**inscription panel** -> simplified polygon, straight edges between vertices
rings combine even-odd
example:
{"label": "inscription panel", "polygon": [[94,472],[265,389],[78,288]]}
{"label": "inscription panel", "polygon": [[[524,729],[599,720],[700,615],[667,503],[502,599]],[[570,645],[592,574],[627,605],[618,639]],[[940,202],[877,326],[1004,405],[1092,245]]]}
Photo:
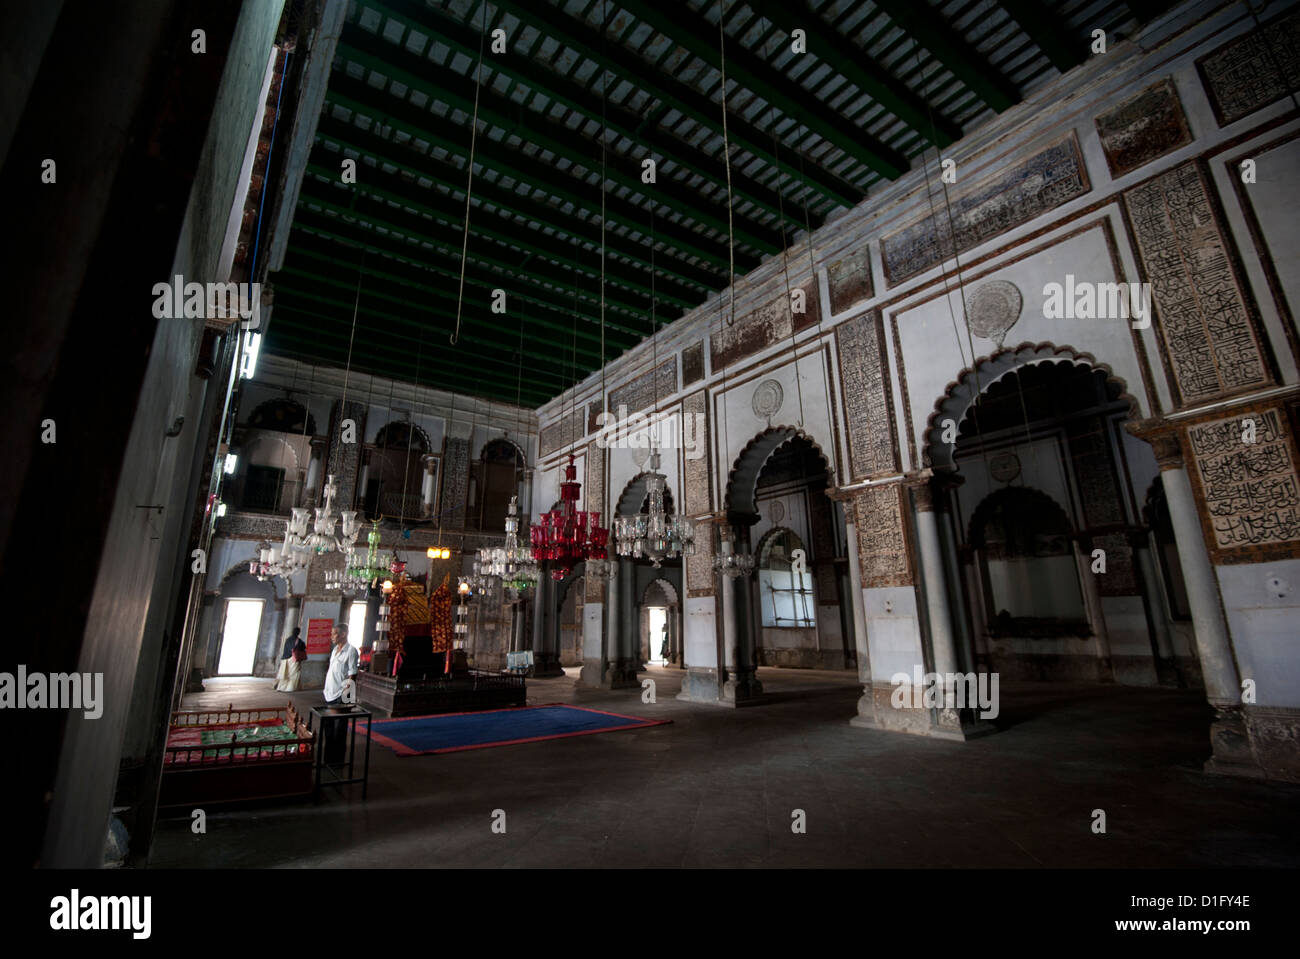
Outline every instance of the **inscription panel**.
{"label": "inscription panel", "polygon": [[864,587],[904,586],[912,584],[900,496],[902,488],[898,483],[886,486],[865,488],[854,494],[853,504],[862,583]]}
{"label": "inscription panel", "polygon": [[1118,177],[1191,142],[1191,134],[1176,90],[1171,80],[1165,78],[1134,95],[1115,108],[1094,118],[1101,143],[1112,176]]}
{"label": "inscription panel", "polygon": [[1197,63],[1209,100],[1220,126],[1229,124],[1284,97],[1300,83],[1300,10],[1273,21],[1230,42],[1200,59]]}
{"label": "inscription panel", "polygon": [[714,541],[715,531],[711,522],[702,521],[696,524],[696,553],[684,557],[688,597],[715,596],[715,574],[713,570]]}
{"label": "inscription panel", "polygon": [[832,314],[842,313],[854,304],[871,298],[874,292],[868,248],[864,247],[861,251],[838,261],[830,266],[827,271],[829,300]]}
{"label": "inscription panel", "polygon": [[[1217,549],[1234,549],[1300,541],[1300,489],[1284,414],[1276,408],[1188,427],[1188,435],[1197,475]],[[1243,419],[1253,420],[1256,426],[1255,443],[1243,442]]]}
{"label": "inscription panel", "polygon": [[791,297],[784,293],[772,301],[737,319],[733,326],[722,325],[722,329],[709,336],[711,367],[715,371],[792,336],[792,321],[794,333],[819,323],[819,310],[817,288],[813,281],[801,287],[804,293],[805,313],[793,314],[791,308]]}
{"label": "inscription panel", "polygon": [[683,349],[682,354],[683,380],[683,388],[703,379],[705,374],[704,369],[704,343],[701,341]]}
{"label": "inscription panel", "polygon": [[711,512],[711,481],[708,452],[710,443],[706,393],[702,389],[686,397],[682,403],[682,423],[698,424],[695,451],[704,451],[705,456],[684,457],[684,483],[685,487],[682,507],[683,515],[693,517]]}
{"label": "inscription panel", "polygon": [[584,409],[564,413],[558,420],[541,428],[539,439],[540,454],[544,456],[569,446],[579,440],[585,435],[584,424],[586,413]]}
{"label": "inscription panel", "polygon": [[985,179],[951,199],[951,223],[946,207],[883,238],[881,246],[887,281],[891,286],[918,274],[1088,192],[1090,185],[1073,132],[1005,172]]}
{"label": "inscription panel", "polygon": [[1271,383],[1252,323],[1246,300],[1231,264],[1228,246],[1215,215],[1206,178],[1198,165],[1190,161],[1123,193],[1138,248],[1151,288],[1165,350],[1184,404]]}
{"label": "inscription panel", "polygon": [[[606,506],[605,481],[605,451],[594,441],[588,444],[584,466],[584,484],[582,492],[585,509],[600,511],[603,524],[608,528],[609,522]],[[586,601],[600,602],[604,600],[604,585],[590,575],[584,578],[584,597]]]}
{"label": "inscription panel", "polygon": [[628,412],[635,412],[653,406],[656,400],[656,380],[658,398],[662,399],[677,392],[677,381],[676,358],[671,357],[664,361],[654,370],[646,372],[609,393],[609,411],[615,416],[619,415],[620,407],[626,406]]}
{"label": "inscription panel", "polygon": [[855,481],[878,473],[897,470],[898,464],[895,427],[892,413],[890,380],[883,343],[883,327],[879,310],[874,311],[840,325],[836,330],[837,350],[844,398],[850,457],[850,474]]}

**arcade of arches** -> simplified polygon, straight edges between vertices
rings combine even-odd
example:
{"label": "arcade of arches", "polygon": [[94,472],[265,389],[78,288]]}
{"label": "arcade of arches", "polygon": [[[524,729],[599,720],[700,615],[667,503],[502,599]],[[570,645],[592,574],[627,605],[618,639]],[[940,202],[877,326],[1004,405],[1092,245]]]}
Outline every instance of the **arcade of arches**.
{"label": "arcade of arches", "polygon": [[[1267,4],[1264,24],[1228,0],[1185,0],[1062,70],[1024,43],[1028,84],[1003,110],[956,91],[942,148],[905,136],[890,153],[894,174],[858,173],[851,204],[815,199],[860,162],[788,117],[762,137],[837,159],[771,163],[633,94],[612,112],[700,153],[697,174],[661,157],[658,200],[634,191],[645,145],[611,135],[609,228],[579,214],[603,208],[593,174],[596,119],[559,119],[594,98],[596,67],[559,77],[572,97],[525,96],[526,83],[494,72],[482,151],[462,158],[450,132],[445,147],[427,130],[449,128],[470,142],[459,108],[416,88],[420,69],[477,102],[453,48],[445,65],[414,51],[442,29],[471,30],[461,3],[306,4],[338,14],[333,30],[285,16],[306,36],[346,40],[313,68],[294,61],[281,126],[294,132],[266,171],[279,87],[293,45],[266,10],[303,4],[232,4],[258,57],[231,60],[224,89],[246,112],[214,131],[196,166],[158,179],[222,197],[171,197],[171,235],[187,242],[150,253],[158,276],[176,273],[266,280],[265,342],[259,355],[238,322],[165,320],[134,355],[104,415],[117,432],[75,435],[70,385],[97,371],[88,359],[51,380],[49,411],[32,402],[11,445],[26,451],[46,415],[59,419],[59,441],[13,457],[21,497],[2,498],[12,569],[18,546],[48,540],[42,506],[58,461],[59,476],[111,470],[115,485],[65,503],[96,535],[84,578],[27,620],[30,635],[58,634],[29,659],[32,668],[104,674],[120,710],[110,724],[42,719],[40,765],[29,802],[48,863],[81,865],[99,856],[114,807],[130,808],[147,836],[170,712],[235,682],[267,690],[288,636],[310,636],[298,705],[319,704],[331,653],[323,639],[333,623],[351,623],[363,662],[372,662],[386,607],[378,580],[345,595],[345,550],[326,543],[303,569],[261,578],[261,551],[280,541],[293,510],[352,510],[427,594],[473,575],[481,548],[502,545],[513,501],[526,536],[541,513],[559,502],[569,464],[603,525],[647,510],[653,446],[666,487],[664,508],[694,524],[694,549],[658,562],[611,552],[612,577],[579,562],[525,590],[475,581],[464,640],[466,674],[527,670],[528,694],[630,712],[662,706],[677,725],[617,734],[637,746],[593,761],[566,750],[565,775],[597,779],[646,772],[627,756],[693,748],[706,771],[737,759],[725,744],[730,729],[766,761],[768,743],[864,763],[847,794],[873,776],[867,765],[887,752],[901,783],[909,769],[1007,756],[1021,736],[1067,736],[1043,702],[1058,693],[1083,711],[1108,704],[1144,721],[1159,712],[1153,766],[1300,783],[1300,115],[1282,79],[1258,76],[1260,35],[1294,38],[1297,19],[1287,4]],[[78,335],[96,335],[101,303],[125,300],[98,272],[76,313]],[[673,27],[645,3],[622,13],[629,38]],[[832,129],[852,139],[904,125],[837,114]],[[552,146],[589,152],[553,163],[539,149],[515,154],[536,125]],[[629,58],[709,111],[720,106],[707,91]],[[732,112],[753,133],[766,98],[741,89]],[[828,102],[755,50],[743,52],[834,114]],[[574,4],[538,3],[545,14],[589,36]],[[930,676],[994,701],[932,699]],[[467,790],[491,777],[478,757],[451,768]],[[521,58],[532,76],[550,76],[566,54]],[[363,149],[357,183],[337,182],[338,161]],[[489,164],[471,204],[461,184],[465,170]],[[680,3],[700,25],[715,3]],[[261,220],[254,181],[275,192]],[[736,25],[755,4],[721,3]],[[1142,722],[1126,725],[1121,744],[1137,748]],[[730,158],[725,187],[703,175]],[[951,80],[937,64],[925,77],[938,90]],[[219,177],[218,157],[247,158]],[[732,549],[748,564],[720,571]],[[1289,70],[1295,44],[1276,44]]]}

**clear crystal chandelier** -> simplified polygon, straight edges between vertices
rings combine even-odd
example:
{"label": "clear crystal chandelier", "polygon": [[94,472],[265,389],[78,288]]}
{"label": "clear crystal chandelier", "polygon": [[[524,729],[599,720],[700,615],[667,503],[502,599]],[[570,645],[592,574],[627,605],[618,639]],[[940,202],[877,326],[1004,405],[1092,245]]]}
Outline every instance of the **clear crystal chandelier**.
{"label": "clear crystal chandelier", "polygon": [[260,582],[276,575],[288,579],[297,573],[305,570],[310,562],[309,529],[309,510],[301,507],[292,509],[292,518],[286,521],[285,537],[279,546],[263,542],[259,547],[258,557],[250,562],[249,570]]}
{"label": "clear crystal chandelier", "polygon": [[[355,542],[359,533],[359,526],[356,521],[357,510],[342,510],[337,518],[333,510],[333,500],[338,491],[334,481],[334,475],[330,473],[324,491],[324,505],[316,508],[316,517],[314,523],[314,531],[309,540],[310,547],[318,554],[350,548]],[[335,534],[335,524],[341,519],[340,535]]]}
{"label": "clear crystal chandelier", "polygon": [[736,552],[734,532],[730,525],[722,525],[720,529],[721,541],[720,551],[713,559],[714,571],[730,578],[748,575],[753,571],[755,563],[753,553]]}
{"label": "clear crystal chandelier", "polygon": [[540,576],[532,547],[519,544],[518,535],[519,526],[517,498],[512,496],[505,521],[505,540],[502,546],[480,548],[474,571],[476,575],[492,581],[498,580],[509,589],[522,592],[535,583]]}
{"label": "clear crystal chandelier", "polygon": [[648,559],[656,569],[666,560],[695,553],[694,524],[683,516],[669,516],[664,507],[665,476],[659,472],[660,456],[657,449],[651,453],[650,462],[651,471],[646,477],[646,482],[649,512],[617,517],[614,530],[618,555],[638,559]]}

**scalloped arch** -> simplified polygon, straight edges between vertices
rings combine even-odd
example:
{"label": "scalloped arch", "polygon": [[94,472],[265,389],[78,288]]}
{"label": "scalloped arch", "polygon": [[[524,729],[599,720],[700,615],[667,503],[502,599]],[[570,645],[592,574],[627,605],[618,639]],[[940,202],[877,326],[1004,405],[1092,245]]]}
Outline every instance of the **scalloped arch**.
{"label": "scalloped arch", "polygon": [[1098,370],[1104,374],[1108,382],[1119,386],[1120,398],[1128,402],[1131,416],[1140,416],[1138,402],[1128,391],[1126,382],[1115,374],[1110,366],[1100,362],[1090,353],[1078,351],[1069,346],[1059,346],[1047,341],[1032,343],[1026,341],[1015,347],[1008,347],[977,359],[973,365],[965,368],[954,381],[950,381],[927,420],[922,453],[923,465],[938,469],[954,469],[955,444],[942,442],[944,421],[951,419],[959,429],[977,396],[1010,373],[1027,366],[1049,363],[1063,363]]}
{"label": "scalloped arch", "polygon": [[751,439],[741,451],[729,472],[723,504],[725,510],[730,513],[758,514],[755,497],[758,478],[765,464],[779,448],[795,439],[801,439],[807,442],[825,465],[828,477],[834,477],[834,467],[822,447],[811,434],[801,428],[787,425],[782,425],[769,428]]}

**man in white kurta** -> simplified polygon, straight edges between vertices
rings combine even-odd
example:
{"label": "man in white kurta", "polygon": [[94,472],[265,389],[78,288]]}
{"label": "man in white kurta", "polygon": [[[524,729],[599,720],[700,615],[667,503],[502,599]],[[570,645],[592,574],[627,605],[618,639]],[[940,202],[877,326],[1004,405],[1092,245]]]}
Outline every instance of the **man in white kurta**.
{"label": "man in white kurta", "polygon": [[[348,627],[346,623],[335,623],[332,636],[334,642],[325,679],[324,694],[327,705],[337,705],[345,700],[349,703],[355,702],[356,679],[359,661],[359,652],[348,641]],[[324,761],[331,765],[342,763],[345,758],[347,719],[325,719],[322,724]]]}

